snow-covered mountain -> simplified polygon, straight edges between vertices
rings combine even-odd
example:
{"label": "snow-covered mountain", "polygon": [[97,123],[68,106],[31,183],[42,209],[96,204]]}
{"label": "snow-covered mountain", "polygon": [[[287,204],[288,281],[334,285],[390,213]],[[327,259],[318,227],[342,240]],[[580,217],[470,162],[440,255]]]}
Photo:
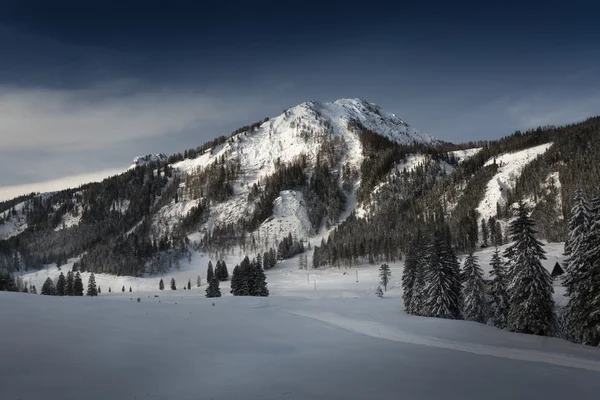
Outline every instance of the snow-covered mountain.
{"label": "snow-covered mountain", "polygon": [[383,255],[393,258],[405,251],[413,230],[442,211],[446,214],[459,250],[483,242],[481,220],[498,225],[505,231],[511,207],[518,196],[527,200],[542,221],[541,236],[559,241],[576,177],[567,158],[586,153],[573,150],[560,129],[535,130],[472,148],[445,143],[410,126],[403,119],[361,99],[342,99],[332,102],[309,101],[287,109],[280,115],[254,123],[191,150],[168,156],[162,153],[136,157],[128,171],[101,182],[41,196],[33,194],[0,204],[0,266],[38,268],[45,264],[79,257],[88,271],[133,275],[163,271],[177,265],[190,251],[241,251],[253,254],[277,247],[285,236],[312,245],[329,242],[350,259]]}

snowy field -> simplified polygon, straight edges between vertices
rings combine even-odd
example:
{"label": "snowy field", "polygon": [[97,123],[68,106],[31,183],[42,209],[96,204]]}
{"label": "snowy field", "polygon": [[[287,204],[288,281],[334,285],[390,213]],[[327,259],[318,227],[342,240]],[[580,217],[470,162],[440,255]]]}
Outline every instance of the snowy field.
{"label": "snowy field", "polygon": [[[187,291],[157,290],[160,277],[136,278],[97,276],[104,292],[97,298],[50,297],[0,292],[0,343],[2,400],[31,399],[282,399],[375,399],[380,397],[404,399],[565,399],[597,399],[600,392],[600,349],[581,346],[557,339],[509,333],[482,324],[408,316],[402,311],[401,284],[402,263],[392,265],[393,278],[390,287],[382,300],[373,294],[378,280],[376,266],[305,271],[298,270],[296,260],[289,260],[266,272],[271,294],[270,298],[234,297],[228,294],[228,282],[221,285],[224,298],[204,299],[205,286]],[[178,271],[163,276],[166,286],[173,275],[179,286],[201,273],[204,282],[207,259],[197,254],[189,265],[186,260]],[[561,258],[562,244],[547,245],[548,259],[544,264],[549,269]],[[134,293],[107,293],[104,285],[120,286],[133,286]],[[491,249],[479,253],[482,265],[486,271]],[[57,272],[55,266],[37,273],[40,280]],[[236,261],[233,256],[227,262],[230,272]]]}

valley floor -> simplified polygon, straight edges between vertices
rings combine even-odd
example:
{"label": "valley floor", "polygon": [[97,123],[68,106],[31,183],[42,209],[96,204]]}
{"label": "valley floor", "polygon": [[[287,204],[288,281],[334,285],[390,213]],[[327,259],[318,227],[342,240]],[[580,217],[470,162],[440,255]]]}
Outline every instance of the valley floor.
{"label": "valley floor", "polygon": [[[294,260],[288,260],[267,274],[271,296],[267,298],[235,297],[228,295],[215,299],[203,298],[205,286],[187,291],[156,290],[159,277],[137,282],[133,293],[103,293],[97,298],[52,297],[0,292],[0,396],[3,400],[60,399],[370,399],[380,398],[423,399],[596,399],[600,390],[600,349],[581,346],[558,339],[509,333],[482,324],[407,316],[403,312],[400,286],[401,264],[392,266],[392,285],[381,300],[373,294],[377,279],[377,266],[316,271],[299,271]],[[200,273],[192,267],[202,260],[196,259],[189,268],[178,272],[181,283],[185,274]],[[558,256],[548,245],[550,267]],[[487,250],[480,253],[482,266],[486,264]],[[223,283],[221,290],[227,292],[229,283]],[[562,297],[557,285],[557,301]]]}

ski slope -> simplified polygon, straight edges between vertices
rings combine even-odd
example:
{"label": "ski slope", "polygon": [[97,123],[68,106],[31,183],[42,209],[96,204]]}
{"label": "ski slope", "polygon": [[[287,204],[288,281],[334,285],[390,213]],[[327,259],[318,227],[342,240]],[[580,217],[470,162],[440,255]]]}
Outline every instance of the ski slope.
{"label": "ski slope", "polygon": [[487,220],[496,215],[496,207],[497,203],[504,204],[506,200],[506,189],[512,189],[521,172],[525,166],[539,156],[545,153],[554,143],[547,143],[542,145],[537,146],[517,152],[503,154],[487,161],[485,165],[491,165],[495,162],[499,167],[497,172],[494,176],[488,183],[485,190],[485,194],[477,209],[480,217]]}

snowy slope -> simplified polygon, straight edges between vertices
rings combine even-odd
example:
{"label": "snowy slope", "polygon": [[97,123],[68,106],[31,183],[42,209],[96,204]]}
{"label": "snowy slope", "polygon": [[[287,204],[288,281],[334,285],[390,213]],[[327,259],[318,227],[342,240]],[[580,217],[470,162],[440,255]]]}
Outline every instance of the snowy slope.
{"label": "snowy slope", "polygon": [[[366,128],[398,143],[406,144],[419,143],[435,144],[438,140],[417,130],[395,115],[384,112],[380,107],[359,99],[342,99],[332,102],[306,102],[287,110],[283,114],[264,122],[256,129],[238,134],[223,144],[208,150],[203,154],[192,160],[186,159],[171,166],[185,173],[192,173],[211,164],[218,158],[235,159],[239,160],[243,174],[234,189],[234,196],[227,201],[220,204],[213,205],[211,217],[207,225],[207,230],[218,224],[237,222],[250,209],[247,200],[249,189],[261,179],[274,173],[276,169],[276,163],[291,163],[302,155],[306,156],[309,168],[315,163],[320,146],[326,141],[337,140],[336,148],[341,160],[338,168],[349,166],[355,169],[359,169],[363,159],[362,146],[359,140],[358,133],[352,124],[357,122]],[[306,237],[311,232],[307,221],[303,219],[306,212],[301,200],[282,192],[276,203],[282,201],[274,218],[261,228],[280,238],[290,232],[298,238]],[[172,203],[161,214],[177,215],[176,204]],[[277,226],[277,221],[281,221],[281,226]]]}
{"label": "snowy slope", "polygon": [[23,208],[25,207],[27,202],[22,202],[15,205],[14,210],[16,211],[16,215],[11,214],[10,210],[4,212],[0,214],[3,220],[3,223],[0,223],[0,240],[9,238],[17,235],[21,233],[27,229],[27,220],[26,216],[22,212]]}
{"label": "snowy slope", "polygon": [[451,151],[447,153],[453,156],[457,159],[459,163],[461,163],[467,159],[478,153],[482,148],[481,147],[477,148],[472,148],[470,149]]}
{"label": "snowy slope", "polygon": [[493,159],[488,160],[485,165],[491,165],[495,162],[499,166],[497,174],[487,183],[484,197],[477,209],[480,217],[487,219],[496,215],[496,205],[499,201],[502,205],[506,200],[506,189],[513,188],[516,181],[524,167],[530,162],[547,151],[554,143],[547,143],[535,147],[512,153],[503,154]]}

